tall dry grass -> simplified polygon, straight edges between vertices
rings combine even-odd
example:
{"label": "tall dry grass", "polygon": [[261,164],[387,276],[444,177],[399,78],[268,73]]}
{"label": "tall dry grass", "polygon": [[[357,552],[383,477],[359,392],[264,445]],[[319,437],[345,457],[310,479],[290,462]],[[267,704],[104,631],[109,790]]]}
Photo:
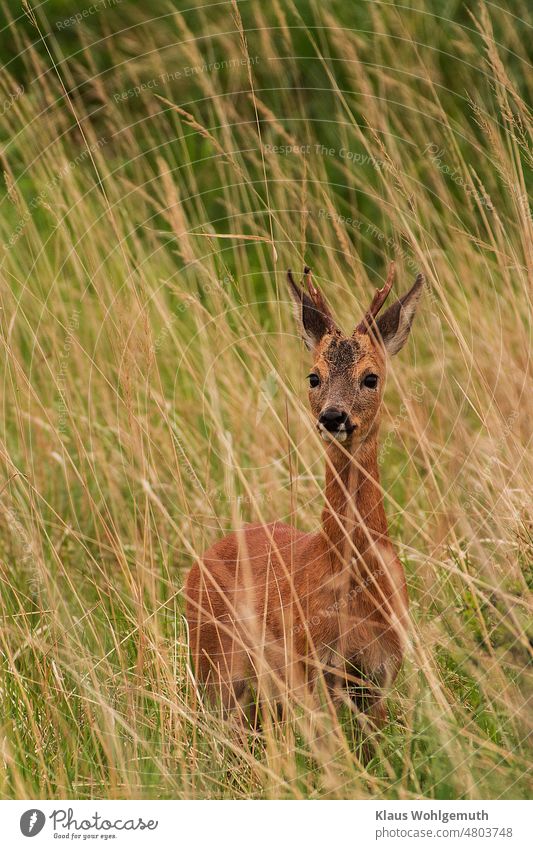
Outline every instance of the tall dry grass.
{"label": "tall dry grass", "polygon": [[[2,75],[1,156],[5,182],[0,223],[2,379],[0,523],[1,793],[3,797],[439,797],[522,797],[528,793],[531,719],[530,637],[532,564],[531,219],[527,196],[531,133],[525,5],[449,7],[448,17],[428,0],[416,10],[387,4],[270,4],[103,5],[82,24],[64,24],[72,4],[48,2],[18,17],[4,5],[10,56]],[[304,403],[307,356],[298,342],[284,287],[284,269],[309,263],[346,329],[355,323],[393,256],[404,288],[421,268],[430,283],[410,344],[393,365],[386,394],[380,459],[390,530],[409,577],[413,645],[389,700],[390,722],[373,762],[362,766],[349,715],[299,717],[243,747],[200,700],[188,656],[181,590],[189,564],[220,534],[246,521],[282,519],[316,529],[322,502],[324,456]]]}

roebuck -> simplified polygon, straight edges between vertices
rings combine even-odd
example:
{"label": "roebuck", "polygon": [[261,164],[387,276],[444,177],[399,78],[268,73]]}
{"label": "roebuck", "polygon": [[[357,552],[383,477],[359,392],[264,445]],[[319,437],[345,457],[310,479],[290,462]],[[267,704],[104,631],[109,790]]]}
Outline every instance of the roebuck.
{"label": "roebuck", "polygon": [[288,281],[302,335],[314,358],[308,396],[319,433],[327,443],[325,501],[320,530],[307,534],[281,522],[249,525],[217,541],[191,569],[186,584],[187,615],[192,653],[198,680],[205,685],[210,700],[248,719],[255,705],[270,699],[279,704],[288,693],[302,696],[316,693],[319,680],[328,688],[333,704],[346,699],[379,727],[385,721],[384,693],[399,671],[406,638],[408,602],[404,571],[389,539],[377,464],[377,442],[387,357],[400,351],[408,336],[423,286],[423,276],[419,274],[410,291],[377,317],[392,286],[394,268],[392,264],[385,286],[377,290],[367,313],[349,338],[340,331],[320,291],[313,285],[309,268],[304,269],[304,289],[296,284],[289,270]]}

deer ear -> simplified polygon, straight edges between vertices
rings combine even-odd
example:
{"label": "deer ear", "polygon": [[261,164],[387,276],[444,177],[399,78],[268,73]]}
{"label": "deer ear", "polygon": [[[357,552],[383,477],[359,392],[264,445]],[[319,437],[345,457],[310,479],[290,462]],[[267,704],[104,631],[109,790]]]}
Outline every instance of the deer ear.
{"label": "deer ear", "polygon": [[399,352],[404,345],[408,337],[420,298],[423,290],[424,278],[423,274],[419,274],[410,290],[392,305],[380,316],[375,321],[376,333],[390,356]]}
{"label": "deer ear", "polygon": [[294,304],[296,319],[303,339],[308,349],[313,350],[325,334],[335,332],[336,326],[329,310],[319,290],[311,283],[310,270],[306,267],[304,271],[304,278],[308,285],[309,295],[295,282],[291,271],[286,272],[289,286],[289,291]]}

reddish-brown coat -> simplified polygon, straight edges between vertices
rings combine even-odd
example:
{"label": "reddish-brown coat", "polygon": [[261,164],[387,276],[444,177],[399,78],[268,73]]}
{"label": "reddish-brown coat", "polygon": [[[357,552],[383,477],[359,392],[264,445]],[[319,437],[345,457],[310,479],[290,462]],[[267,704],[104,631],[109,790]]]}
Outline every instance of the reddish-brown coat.
{"label": "reddish-brown coat", "polygon": [[315,366],[323,374],[328,371],[328,397],[310,393],[311,406],[315,414],[327,404],[344,404],[357,435],[341,445],[335,439],[328,444],[325,501],[321,526],[317,533],[305,533],[283,523],[247,526],[217,541],[190,570],[185,590],[191,649],[197,677],[206,687],[210,699],[230,708],[249,708],[254,698],[280,700],[285,692],[296,696],[314,692],[319,677],[325,682],[334,700],[345,698],[347,689],[362,673],[367,687],[365,708],[378,725],[384,720],[383,691],[394,679],[400,667],[406,639],[408,603],[404,571],[389,539],[377,464],[377,439],[381,393],[370,394],[353,390],[370,366],[384,379],[387,344],[395,354],[407,336],[421,285],[421,278],[402,300],[403,311],[396,302],[383,316],[383,340],[358,326],[353,348],[357,351],[356,364],[345,365],[346,349],[337,363],[332,357],[341,337],[329,314],[313,312],[306,325],[306,297],[301,294],[303,332],[308,334],[315,358]]}

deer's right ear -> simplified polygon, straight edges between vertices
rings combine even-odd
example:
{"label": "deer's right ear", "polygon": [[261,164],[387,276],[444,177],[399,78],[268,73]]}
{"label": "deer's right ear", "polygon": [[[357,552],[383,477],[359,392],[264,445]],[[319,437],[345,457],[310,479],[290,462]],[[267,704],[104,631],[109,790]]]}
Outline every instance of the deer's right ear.
{"label": "deer's right ear", "polygon": [[310,268],[305,267],[304,272],[304,280],[308,285],[309,294],[302,289],[294,280],[291,270],[287,270],[287,278],[289,286],[289,291],[294,304],[295,315],[303,339],[308,349],[313,350],[325,334],[335,332],[336,326],[332,316],[319,290],[312,284]]}

